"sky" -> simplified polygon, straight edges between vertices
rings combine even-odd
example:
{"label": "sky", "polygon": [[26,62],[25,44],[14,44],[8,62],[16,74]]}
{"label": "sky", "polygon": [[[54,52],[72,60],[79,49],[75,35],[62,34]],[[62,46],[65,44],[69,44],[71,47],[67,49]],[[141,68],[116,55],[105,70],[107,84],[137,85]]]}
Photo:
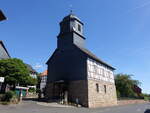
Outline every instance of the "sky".
{"label": "sky", "polygon": [[86,47],[100,58],[109,64],[116,68],[115,73],[121,73],[130,74],[134,75],[133,78],[138,80],[142,83],[141,87],[144,93],[150,93],[150,51],[149,53],[150,47],[150,1],[148,0],[0,0],[0,10],[1,8],[9,20],[0,22],[0,40],[4,40],[3,41],[12,58],[17,58],[21,59],[26,63],[32,65],[38,72],[42,72],[48,68],[45,64],[56,48],[57,42],[57,36],[59,32],[59,23],[65,16],[69,14],[72,8],[74,14],[80,18],[84,24],[84,35],[86,38]]}

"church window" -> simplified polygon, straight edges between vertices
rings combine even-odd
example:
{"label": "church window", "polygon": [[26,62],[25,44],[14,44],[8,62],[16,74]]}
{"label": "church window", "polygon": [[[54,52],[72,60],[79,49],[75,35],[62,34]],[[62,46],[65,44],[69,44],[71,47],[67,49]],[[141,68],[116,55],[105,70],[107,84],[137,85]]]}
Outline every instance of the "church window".
{"label": "church window", "polygon": [[81,25],[78,24],[78,31],[82,32],[81,31]]}
{"label": "church window", "polygon": [[107,93],[106,85],[104,85],[104,92]]}
{"label": "church window", "polygon": [[100,84],[96,83],[96,91],[99,92],[99,85]]}

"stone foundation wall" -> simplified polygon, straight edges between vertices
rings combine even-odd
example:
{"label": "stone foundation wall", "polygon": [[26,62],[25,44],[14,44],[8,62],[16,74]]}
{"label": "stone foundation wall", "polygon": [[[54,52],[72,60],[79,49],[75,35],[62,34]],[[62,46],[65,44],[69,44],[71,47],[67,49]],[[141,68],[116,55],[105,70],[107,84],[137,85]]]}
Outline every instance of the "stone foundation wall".
{"label": "stone foundation wall", "polygon": [[[91,108],[100,107],[108,106],[112,106],[117,105],[116,89],[114,84],[102,81],[92,80],[88,80],[88,104],[89,106],[87,107]],[[98,84],[99,88],[99,92],[97,92],[96,84]],[[104,84],[106,87],[106,93],[105,91]]]}
{"label": "stone foundation wall", "polygon": [[[97,107],[112,106],[117,105],[116,89],[114,84],[102,81],[90,80],[80,80],[76,81],[71,81],[67,84],[68,90],[68,101],[71,102],[76,103],[76,100],[78,100],[79,104],[80,104],[85,107],[93,108]],[[51,99],[53,98],[53,83],[48,83],[46,87],[46,98]],[[97,93],[96,85],[97,83],[99,87],[99,91]],[[106,93],[105,91],[104,84],[106,87]],[[56,89],[54,89],[59,91],[56,86]],[[57,93],[56,91],[55,93]]]}
{"label": "stone foundation wall", "polygon": [[78,81],[74,81],[70,82],[69,87],[69,100],[73,102],[76,102],[76,99],[78,99],[79,103],[80,104],[85,107],[88,107],[88,89],[87,80],[80,80]]}
{"label": "stone foundation wall", "polygon": [[118,100],[117,104],[118,102],[118,105],[123,105],[134,104],[145,103],[149,102],[141,99],[136,99],[138,100]]}

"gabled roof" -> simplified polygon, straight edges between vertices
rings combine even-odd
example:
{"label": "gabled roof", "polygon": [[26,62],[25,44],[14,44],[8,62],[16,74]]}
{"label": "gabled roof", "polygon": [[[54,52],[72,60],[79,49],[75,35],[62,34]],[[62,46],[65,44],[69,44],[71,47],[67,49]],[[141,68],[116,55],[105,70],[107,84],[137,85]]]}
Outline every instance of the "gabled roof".
{"label": "gabled roof", "polygon": [[[75,44],[73,45],[78,48],[78,49],[89,57],[104,65],[112,69],[113,70],[115,70],[115,68],[105,62],[98,58],[98,57],[88,50]],[[48,60],[46,63],[47,65],[49,61],[50,61],[57,51],[59,51],[57,48],[52,55]]]}
{"label": "gabled roof", "polygon": [[84,53],[90,57],[98,62],[99,62],[105,65],[114,70],[115,70],[115,68],[106,63],[100,59],[98,57],[88,50],[84,48],[77,45],[74,45]]}
{"label": "gabled roof", "polygon": [[9,54],[2,41],[0,39],[0,43],[6,52],[9,57],[11,58]]}
{"label": "gabled roof", "polygon": [[2,11],[0,9],[0,21],[5,20],[6,20],[6,18]]}
{"label": "gabled roof", "polygon": [[27,64],[25,64],[30,72],[35,73],[37,73],[32,67],[31,65]]}
{"label": "gabled roof", "polygon": [[70,14],[64,17],[63,20],[64,21],[76,20],[77,21],[83,25],[83,24],[79,18],[74,14],[70,13]]}
{"label": "gabled roof", "polygon": [[43,76],[47,76],[48,74],[48,70],[46,70],[40,74],[41,78]]}

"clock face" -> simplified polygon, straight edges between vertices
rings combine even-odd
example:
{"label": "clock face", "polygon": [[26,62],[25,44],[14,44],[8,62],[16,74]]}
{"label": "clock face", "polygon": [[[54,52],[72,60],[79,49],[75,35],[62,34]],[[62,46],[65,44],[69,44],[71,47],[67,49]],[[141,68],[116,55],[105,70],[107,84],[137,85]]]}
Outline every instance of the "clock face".
{"label": "clock face", "polygon": [[87,62],[88,77],[89,79],[92,78],[90,79],[102,80],[108,82],[114,83],[114,78],[113,71],[109,69],[103,65],[91,59],[88,59]]}

